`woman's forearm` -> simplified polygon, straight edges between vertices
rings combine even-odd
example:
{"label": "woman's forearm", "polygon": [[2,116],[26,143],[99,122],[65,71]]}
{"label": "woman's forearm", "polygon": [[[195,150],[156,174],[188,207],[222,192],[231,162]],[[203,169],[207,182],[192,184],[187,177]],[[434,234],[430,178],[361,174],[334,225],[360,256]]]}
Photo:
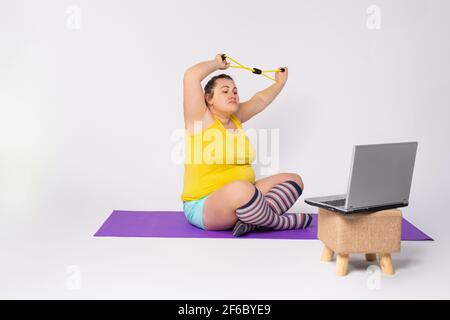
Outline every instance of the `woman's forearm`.
{"label": "woman's forearm", "polygon": [[265,103],[267,105],[271,103],[284,87],[285,83],[277,82],[267,88],[263,90],[256,93],[255,95],[261,98]]}
{"label": "woman's forearm", "polygon": [[193,78],[199,81],[201,81],[205,78],[211,73],[217,70],[218,70],[217,62],[214,60],[207,60],[209,61],[204,61],[196,64],[189,68],[185,71],[185,77]]}

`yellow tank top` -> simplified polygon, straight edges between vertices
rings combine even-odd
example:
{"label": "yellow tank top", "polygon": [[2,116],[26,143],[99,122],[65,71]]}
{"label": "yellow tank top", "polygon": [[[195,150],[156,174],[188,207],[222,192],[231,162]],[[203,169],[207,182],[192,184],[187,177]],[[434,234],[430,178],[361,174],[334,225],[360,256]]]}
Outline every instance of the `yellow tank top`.
{"label": "yellow tank top", "polygon": [[244,132],[240,120],[235,116],[231,114],[230,118],[237,127],[237,132],[233,133],[226,129],[220,121],[213,115],[215,121],[211,126],[199,132],[191,133],[185,130],[185,161],[184,186],[181,198],[182,201],[189,201],[199,199],[209,194],[227,183],[237,180],[244,180],[255,183],[255,175],[250,163],[255,159],[256,154],[255,150],[252,146],[248,137]]}

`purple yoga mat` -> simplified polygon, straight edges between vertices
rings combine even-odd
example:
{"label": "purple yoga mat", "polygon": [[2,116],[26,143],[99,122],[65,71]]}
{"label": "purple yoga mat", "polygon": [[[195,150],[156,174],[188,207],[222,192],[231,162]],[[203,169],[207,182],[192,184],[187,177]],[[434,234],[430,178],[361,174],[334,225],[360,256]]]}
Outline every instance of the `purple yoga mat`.
{"label": "purple yoga mat", "polygon": [[[268,231],[254,231],[238,238],[232,235],[231,230],[221,231],[206,231],[189,224],[182,211],[119,211],[115,210],[108,218],[94,236],[101,237],[154,237],[177,238],[227,238],[240,239],[245,238],[268,239],[317,239],[317,214],[313,214],[313,220],[310,227],[304,230]],[[429,240],[434,240],[403,218],[402,223],[402,240],[412,241]]]}

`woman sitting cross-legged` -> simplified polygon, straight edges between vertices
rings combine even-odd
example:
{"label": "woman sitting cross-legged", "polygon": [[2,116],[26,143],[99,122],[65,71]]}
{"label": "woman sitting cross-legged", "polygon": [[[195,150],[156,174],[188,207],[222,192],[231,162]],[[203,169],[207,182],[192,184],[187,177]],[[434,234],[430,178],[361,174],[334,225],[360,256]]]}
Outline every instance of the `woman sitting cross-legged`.
{"label": "woman sitting cross-legged", "polygon": [[254,171],[250,163],[254,160],[256,153],[242,127],[243,123],[265,109],[275,98],[283,88],[288,78],[288,69],[284,67],[284,72],[277,72],[275,76],[276,82],[264,90],[258,92],[247,101],[240,103],[236,86],[232,78],[224,73],[210,78],[203,91],[201,81],[212,72],[229,68],[229,64],[219,53],[213,60],[201,62],[186,70],[183,81],[186,155],[183,192],[181,196],[184,212],[188,221],[195,226],[207,230],[225,230],[233,228],[233,235],[239,236],[256,229],[264,229],[283,230],[308,228],[312,219],[311,215],[300,213],[286,213],[293,205],[303,192],[304,185],[300,176],[295,173],[280,173],[255,181]]}

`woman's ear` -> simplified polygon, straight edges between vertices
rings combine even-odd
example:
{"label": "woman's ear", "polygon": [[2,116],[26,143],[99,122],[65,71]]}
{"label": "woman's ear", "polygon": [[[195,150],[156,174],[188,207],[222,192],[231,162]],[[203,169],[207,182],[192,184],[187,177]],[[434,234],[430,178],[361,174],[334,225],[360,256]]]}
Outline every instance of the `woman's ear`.
{"label": "woman's ear", "polygon": [[209,106],[210,102],[211,104],[211,99],[212,99],[210,94],[206,93],[205,96],[205,101],[207,106]]}

